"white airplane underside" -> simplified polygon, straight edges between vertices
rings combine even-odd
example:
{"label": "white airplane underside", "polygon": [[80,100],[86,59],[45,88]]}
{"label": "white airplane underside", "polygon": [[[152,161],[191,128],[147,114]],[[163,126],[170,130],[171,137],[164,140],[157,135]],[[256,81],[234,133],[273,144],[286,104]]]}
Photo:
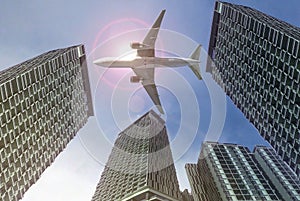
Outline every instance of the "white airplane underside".
{"label": "white airplane underside", "polygon": [[136,58],[132,59],[113,58],[111,57],[101,58],[94,61],[94,64],[104,67],[111,68],[131,68],[137,76],[131,76],[130,81],[134,83],[141,82],[146,91],[159,111],[163,114],[164,112],[162,108],[157,89],[154,79],[154,68],[173,67],[179,67],[188,66],[192,70],[199,80],[202,80],[199,67],[199,61],[201,45],[198,45],[197,47],[191,55],[190,58],[170,57],[155,57],[155,44],[163,16],[164,16],[165,10],[163,10],[159,16],[146,36],[142,43],[135,42],[130,44],[133,49],[137,49],[137,54]]}
{"label": "white airplane underside", "polygon": [[111,68],[153,68],[172,67],[181,67],[186,66],[192,64],[199,64],[199,61],[192,60],[192,59],[181,58],[173,57],[175,58],[170,58],[150,57],[138,57],[134,59],[123,59],[113,58],[105,59],[101,59],[94,61],[95,64],[100,65],[104,67]]}

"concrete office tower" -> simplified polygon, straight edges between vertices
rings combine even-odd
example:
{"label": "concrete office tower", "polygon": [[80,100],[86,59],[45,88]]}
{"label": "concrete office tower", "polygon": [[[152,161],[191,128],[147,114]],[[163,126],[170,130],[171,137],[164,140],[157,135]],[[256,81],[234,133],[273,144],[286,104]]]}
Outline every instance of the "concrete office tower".
{"label": "concrete office tower", "polygon": [[92,200],[95,201],[108,201],[112,200],[117,201],[132,201],[149,200],[157,201],[164,200],[173,201],[182,200],[182,196],[180,192],[175,169],[168,139],[165,123],[156,113],[151,110],[140,118],[127,128],[121,132],[116,140],[113,148],[99,182]]}
{"label": "concrete office tower", "polygon": [[238,200],[260,200],[271,201],[280,200],[264,175],[253,158],[252,153],[245,147],[233,144],[220,144],[212,142],[203,142],[200,156],[197,164],[187,164],[186,167],[187,174],[191,185],[192,193],[195,201],[216,201],[223,200],[221,201]]}
{"label": "concrete office tower", "polygon": [[66,146],[93,113],[89,82],[84,50],[83,45],[77,46],[51,51],[9,68],[0,72],[0,119],[1,123],[0,132],[0,200],[8,201],[12,201],[20,199],[28,188],[35,183],[45,169],[53,162],[55,158]]}
{"label": "concrete office tower", "polygon": [[263,13],[248,7],[220,2],[216,2],[211,32],[209,48],[209,54],[215,64],[208,62],[207,71],[211,72],[213,77],[235,104],[254,125],[262,136],[268,141],[282,159],[300,176],[300,83],[300,29]]}
{"label": "concrete office tower", "polygon": [[273,187],[276,188],[283,201],[300,201],[300,179],[296,175],[283,160],[281,160],[274,150],[269,147],[260,146],[256,146],[254,150],[254,156],[258,163],[269,179],[273,183]]}

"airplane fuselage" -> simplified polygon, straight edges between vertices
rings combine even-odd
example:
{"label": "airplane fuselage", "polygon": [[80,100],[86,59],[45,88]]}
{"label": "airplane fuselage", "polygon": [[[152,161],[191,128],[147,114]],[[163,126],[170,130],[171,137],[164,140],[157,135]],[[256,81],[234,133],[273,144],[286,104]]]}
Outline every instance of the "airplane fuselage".
{"label": "airplane fuselage", "polygon": [[112,68],[147,68],[168,67],[182,67],[188,65],[196,64],[199,63],[199,60],[195,60],[190,58],[170,57],[137,57],[133,59],[125,59],[106,57],[108,58],[102,58],[95,61],[93,62],[96,64],[103,67]]}

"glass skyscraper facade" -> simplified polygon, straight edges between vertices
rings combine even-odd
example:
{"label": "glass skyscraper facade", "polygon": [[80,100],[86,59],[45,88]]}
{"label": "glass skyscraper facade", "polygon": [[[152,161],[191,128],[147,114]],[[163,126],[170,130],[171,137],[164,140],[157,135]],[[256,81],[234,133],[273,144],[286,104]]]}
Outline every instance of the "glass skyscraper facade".
{"label": "glass skyscraper facade", "polygon": [[200,154],[199,159],[197,164],[187,164],[186,167],[187,174],[191,185],[192,193],[195,201],[219,201],[250,200],[266,200],[273,201],[280,200],[272,186],[264,175],[263,171],[261,171],[256,161],[254,160],[253,155],[246,147],[234,144],[221,144],[213,142],[203,142]]}
{"label": "glass skyscraper facade", "polygon": [[249,7],[222,2],[216,2],[215,7],[211,31],[211,35],[208,53],[214,63],[208,62],[206,70],[212,73],[213,77],[235,104],[254,125],[262,136],[269,142],[276,152],[292,169],[296,173],[299,178],[300,174],[300,75],[300,29]]}
{"label": "glass skyscraper facade", "polygon": [[0,126],[0,200],[7,201],[19,200],[30,186],[35,183],[45,169],[53,162],[56,157],[66,146],[93,113],[90,88],[87,67],[85,60],[85,54],[83,45],[77,45],[72,47],[50,51],[27,61],[9,68],[0,72]]}
{"label": "glass skyscraper facade", "polygon": [[300,201],[300,179],[296,175],[284,161],[280,159],[274,150],[270,147],[256,146],[254,150],[254,156],[256,160],[271,182],[272,182],[273,186],[284,201]]}
{"label": "glass skyscraper facade", "polygon": [[186,192],[182,193],[180,192],[168,138],[165,123],[156,113],[151,110],[119,134],[116,140],[113,148],[99,182],[92,200],[95,201],[106,201],[110,200],[119,201],[151,200],[156,201],[164,200],[173,201],[185,200],[188,201],[190,195]]}

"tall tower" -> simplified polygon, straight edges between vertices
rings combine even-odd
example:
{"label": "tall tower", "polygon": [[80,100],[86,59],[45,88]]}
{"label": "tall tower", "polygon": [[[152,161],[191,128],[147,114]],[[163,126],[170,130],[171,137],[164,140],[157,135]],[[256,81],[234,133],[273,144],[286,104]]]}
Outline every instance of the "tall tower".
{"label": "tall tower", "polygon": [[90,89],[84,49],[82,45],[50,51],[34,58],[0,72],[0,123],[0,200],[9,201],[19,200],[30,186],[35,183],[45,169],[53,162],[55,158],[66,146],[93,113]]}
{"label": "tall tower", "polygon": [[100,179],[93,197],[92,201],[107,201],[111,200],[118,201],[129,201],[150,200],[157,201],[164,200],[175,201],[182,200],[182,196],[179,188],[168,138],[164,121],[154,112],[151,110],[119,134]]}
{"label": "tall tower", "polygon": [[278,192],[282,199],[286,201],[296,201],[300,200],[300,179],[296,175],[284,161],[280,159],[273,149],[270,147],[256,146],[254,150],[254,156],[256,160],[271,182],[272,182],[273,186]]}
{"label": "tall tower", "polygon": [[207,67],[207,71],[211,72],[213,77],[235,104],[254,125],[262,136],[268,141],[278,154],[293,170],[300,177],[300,77],[300,29],[296,27],[263,13],[248,7],[221,2],[216,2],[215,7],[208,53],[214,63],[208,62]]}
{"label": "tall tower", "polygon": [[273,201],[280,200],[270,184],[257,164],[249,150],[245,147],[233,144],[221,144],[213,142],[203,142],[199,159],[197,164],[187,164],[186,167],[187,174],[191,185],[192,193],[195,201],[247,200],[258,200]]}

